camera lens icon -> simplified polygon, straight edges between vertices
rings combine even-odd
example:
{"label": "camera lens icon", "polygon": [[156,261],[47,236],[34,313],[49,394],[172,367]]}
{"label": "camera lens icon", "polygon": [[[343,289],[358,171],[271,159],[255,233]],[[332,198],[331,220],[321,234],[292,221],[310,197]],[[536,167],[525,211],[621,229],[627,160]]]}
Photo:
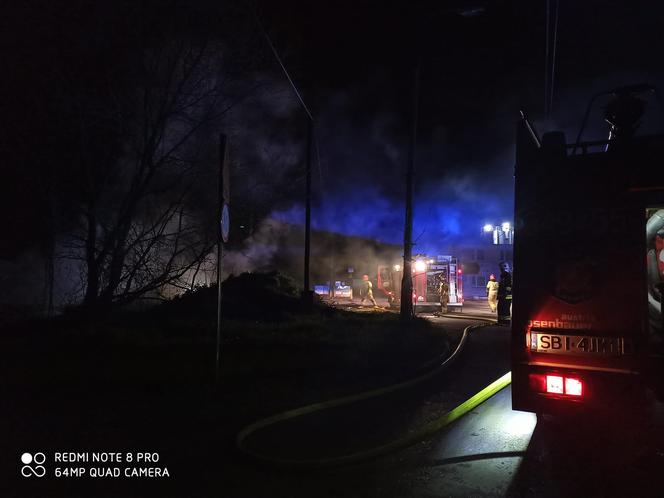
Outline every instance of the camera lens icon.
{"label": "camera lens icon", "polygon": [[44,477],[46,473],[46,468],[42,465],[46,459],[45,453],[39,452],[33,454],[26,452],[21,455],[20,460],[24,464],[21,470],[22,477]]}

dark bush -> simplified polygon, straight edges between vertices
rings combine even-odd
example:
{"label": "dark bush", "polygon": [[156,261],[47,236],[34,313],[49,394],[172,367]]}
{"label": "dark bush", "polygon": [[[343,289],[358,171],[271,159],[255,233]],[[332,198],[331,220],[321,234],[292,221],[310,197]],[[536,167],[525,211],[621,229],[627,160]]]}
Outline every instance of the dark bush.
{"label": "dark bush", "polygon": [[[237,276],[232,275],[222,283],[223,298],[222,303],[222,312],[225,318],[244,320],[263,321],[277,321],[282,320],[289,314],[302,311],[302,305],[297,287],[291,278],[277,272],[267,273],[243,273]],[[179,315],[188,315],[203,314],[211,318],[216,317],[217,293],[217,285],[206,287],[200,287],[159,306],[159,313]]]}

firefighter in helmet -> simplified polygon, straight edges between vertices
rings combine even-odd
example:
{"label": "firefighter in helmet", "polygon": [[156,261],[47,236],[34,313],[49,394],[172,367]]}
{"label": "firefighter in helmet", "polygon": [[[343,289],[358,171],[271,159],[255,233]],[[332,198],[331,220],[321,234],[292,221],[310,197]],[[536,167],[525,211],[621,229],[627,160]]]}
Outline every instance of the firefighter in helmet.
{"label": "firefighter in helmet", "polygon": [[363,277],[364,287],[361,299],[361,304],[364,304],[365,298],[372,302],[376,308],[377,304],[373,296],[372,287],[373,287],[368,275],[364,274]]}
{"label": "firefighter in helmet", "polygon": [[512,277],[509,271],[509,266],[506,262],[502,262],[499,264],[500,272],[500,279],[497,294],[498,303],[497,307],[498,317],[498,324],[509,325],[511,318],[512,290]]}
{"label": "firefighter in helmet", "polygon": [[487,283],[486,289],[487,295],[487,301],[492,312],[496,312],[498,300],[498,293],[499,285],[494,274],[491,274]]}
{"label": "firefighter in helmet", "polygon": [[439,292],[441,308],[442,313],[448,313],[449,293],[449,285],[444,275],[441,278],[439,286]]}

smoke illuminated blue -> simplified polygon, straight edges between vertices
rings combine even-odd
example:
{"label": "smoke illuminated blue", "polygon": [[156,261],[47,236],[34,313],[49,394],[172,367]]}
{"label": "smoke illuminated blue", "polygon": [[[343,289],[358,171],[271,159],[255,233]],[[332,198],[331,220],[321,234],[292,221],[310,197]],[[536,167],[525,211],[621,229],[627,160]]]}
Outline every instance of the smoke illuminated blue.
{"label": "smoke illuminated blue", "polygon": [[[471,178],[462,180],[443,182],[424,187],[415,195],[413,233],[414,251],[419,253],[438,254],[453,244],[477,244],[486,221],[512,219],[513,207],[509,180],[502,190],[474,185]],[[365,188],[361,190],[352,189],[334,194],[327,193],[312,206],[312,228],[348,235],[365,237],[388,243],[402,244],[404,224],[404,203],[390,199],[375,188]],[[300,225],[304,223],[304,207],[300,204],[285,210],[275,212],[271,215],[278,220]]]}

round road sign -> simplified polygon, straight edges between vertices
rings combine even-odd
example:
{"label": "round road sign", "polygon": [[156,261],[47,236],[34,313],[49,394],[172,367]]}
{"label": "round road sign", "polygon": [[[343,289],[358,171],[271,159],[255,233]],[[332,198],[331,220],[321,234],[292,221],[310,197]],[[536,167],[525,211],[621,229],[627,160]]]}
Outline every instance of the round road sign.
{"label": "round road sign", "polygon": [[223,206],[221,216],[221,234],[223,242],[228,242],[229,233],[230,227],[230,222],[228,205],[224,203]]}

